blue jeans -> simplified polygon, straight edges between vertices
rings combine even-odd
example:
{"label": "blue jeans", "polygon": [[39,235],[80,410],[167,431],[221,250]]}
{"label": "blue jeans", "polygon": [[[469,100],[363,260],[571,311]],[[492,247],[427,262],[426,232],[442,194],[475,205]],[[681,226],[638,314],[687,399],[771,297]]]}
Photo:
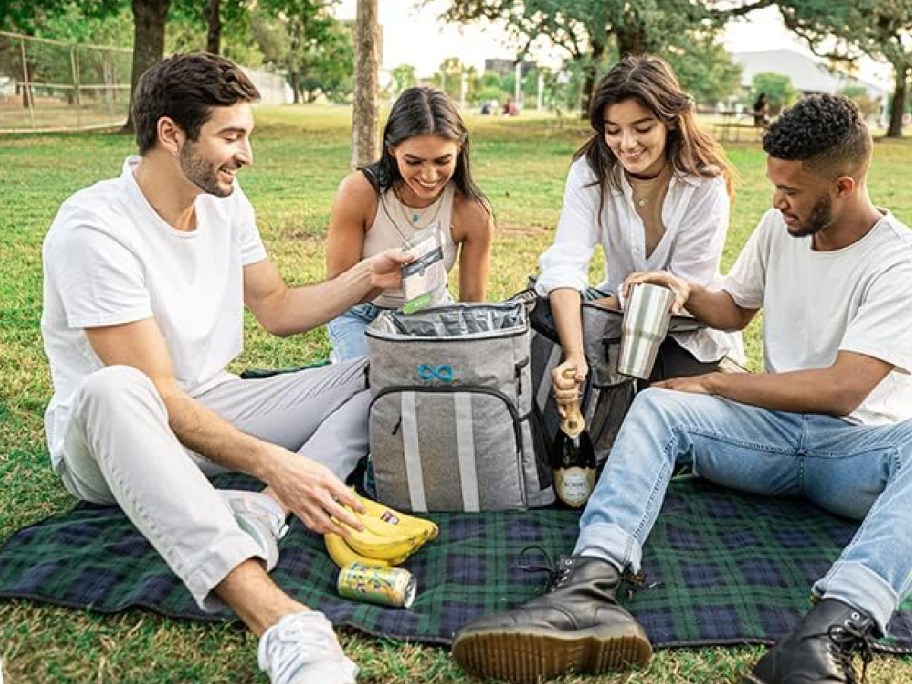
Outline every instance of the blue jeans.
{"label": "blue jeans", "polygon": [[368,324],[378,316],[382,309],[369,302],[356,305],[328,323],[327,329],[333,352],[333,360],[337,362],[350,360],[368,354],[368,348],[365,336],[365,330]]}
{"label": "blue jeans", "polygon": [[912,517],[912,421],[883,426],[859,426],[835,417],[767,410],[711,396],[654,388],[640,392],[619,432],[603,472],[581,518],[575,554],[605,558],[623,569],[640,570],[642,548],[662,505],[671,474],[677,464],[690,465],[696,475],[718,484],[750,493],[778,497],[802,497],[835,514],[863,521],[857,533],[825,576],[814,584],[816,595],[839,599],[868,613],[884,631],[893,611],[910,591],[912,564],[912,538],[907,527]]}

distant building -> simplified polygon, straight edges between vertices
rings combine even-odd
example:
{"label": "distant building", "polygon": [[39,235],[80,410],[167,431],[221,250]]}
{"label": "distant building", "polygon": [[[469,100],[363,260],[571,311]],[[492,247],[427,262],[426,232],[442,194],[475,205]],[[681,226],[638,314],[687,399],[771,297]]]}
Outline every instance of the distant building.
{"label": "distant building", "polygon": [[880,100],[888,95],[887,90],[875,84],[859,80],[847,74],[830,70],[825,63],[793,50],[781,49],[773,50],[732,53],[732,61],[742,66],[742,87],[746,90],[751,90],[754,76],[759,73],[775,73],[788,76],[796,90],[803,95],[818,93],[834,93],[850,85],[859,85],[865,88],[871,100]]}
{"label": "distant building", "polygon": [[755,76],[760,73],[775,73],[788,76],[796,90],[805,95],[815,93],[831,93],[836,92],[838,85],[837,81],[824,64],[792,50],[782,49],[776,50],[732,53],[732,61],[742,66],[742,87],[750,90]]}
{"label": "distant building", "polygon": [[260,104],[289,104],[293,102],[293,92],[286,79],[284,73],[272,72],[260,69],[253,69],[242,67],[242,69],[255,85],[260,94]]}
{"label": "distant building", "polygon": [[[489,71],[494,72],[502,76],[510,75],[515,73],[516,61],[509,59],[485,59],[485,71]],[[536,62],[523,60],[521,68],[521,76],[524,77],[532,70],[536,67]]]}

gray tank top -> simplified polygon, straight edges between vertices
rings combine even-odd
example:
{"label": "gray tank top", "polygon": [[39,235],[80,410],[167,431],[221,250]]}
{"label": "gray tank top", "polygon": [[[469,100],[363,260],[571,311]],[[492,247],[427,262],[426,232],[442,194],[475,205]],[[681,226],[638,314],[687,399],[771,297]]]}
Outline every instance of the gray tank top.
{"label": "gray tank top", "polygon": [[[443,243],[444,262],[448,273],[455,263],[458,251],[452,235],[453,202],[455,194],[455,184],[451,181],[434,203],[425,208],[417,209],[404,205],[398,198],[391,187],[379,196],[378,207],[371,226],[366,230],[362,250],[362,259],[370,257],[390,248],[404,246],[405,242],[418,232],[436,223],[440,224]],[[385,308],[400,308],[405,301],[401,289],[385,291],[372,301],[375,305]]]}

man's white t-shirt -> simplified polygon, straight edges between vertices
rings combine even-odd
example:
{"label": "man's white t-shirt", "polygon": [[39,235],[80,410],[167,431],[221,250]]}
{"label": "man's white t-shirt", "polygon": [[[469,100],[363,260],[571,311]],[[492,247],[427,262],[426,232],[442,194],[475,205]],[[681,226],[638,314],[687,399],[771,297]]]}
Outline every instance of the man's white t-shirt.
{"label": "man's white t-shirt", "polygon": [[834,363],[839,349],[882,359],[895,367],[847,419],[860,424],[888,424],[912,418],[912,295],[912,232],[888,212],[862,239],[840,250],[819,252],[812,248],[812,237],[791,237],[778,209],[766,212],[722,285],[740,307],[764,310],[764,359],[766,372],[774,373],[829,367]]}
{"label": "man's white t-shirt", "polygon": [[243,350],[243,266],[266,259],[252,207],[238,186],[228,198],[200,195],[195,202],[196,228],[191,231],[178,231],[165,222],[151,207],[132,176],[139,157],[126,159],[121,177],[104,181],[76,193],[62,205],[46,237],[43,250],[44,282],[44,304],[41,325],[55,392],[44,417],[48,442],[55,470],[60,463],[71,401],[82,380],[104,366],[92,349],[83,329],[154,319],[167,344],[177,382],[189,395],[198,395],[229,377],[224,367]]}

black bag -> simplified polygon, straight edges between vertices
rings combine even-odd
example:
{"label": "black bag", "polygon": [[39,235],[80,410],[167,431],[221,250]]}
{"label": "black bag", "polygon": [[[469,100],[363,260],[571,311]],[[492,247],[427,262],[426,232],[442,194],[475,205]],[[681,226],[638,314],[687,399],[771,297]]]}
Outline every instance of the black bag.
{"label": "black bag", "polygon": [[[581,408],[599,466],[607,458],[619,429],[635,397],[640,381],[618,373],[616,369],[620,346],[623,312],[605,307],[591,301],[583,301],[581,310],[583,327],[584,352],[590,371],[584,383]],[[530,317],[533,330],[531,344],[531,366],[535,407],[540,413],[545,439],[550,447],[559,427],[559,416],[552,392],[551,372],[561,361],[563,356],[547,297],[539,297]],[[668,333],[700,330],[704,325],[689,316],[672,316]],[[704,364],[707,372],[716,364]]]}

